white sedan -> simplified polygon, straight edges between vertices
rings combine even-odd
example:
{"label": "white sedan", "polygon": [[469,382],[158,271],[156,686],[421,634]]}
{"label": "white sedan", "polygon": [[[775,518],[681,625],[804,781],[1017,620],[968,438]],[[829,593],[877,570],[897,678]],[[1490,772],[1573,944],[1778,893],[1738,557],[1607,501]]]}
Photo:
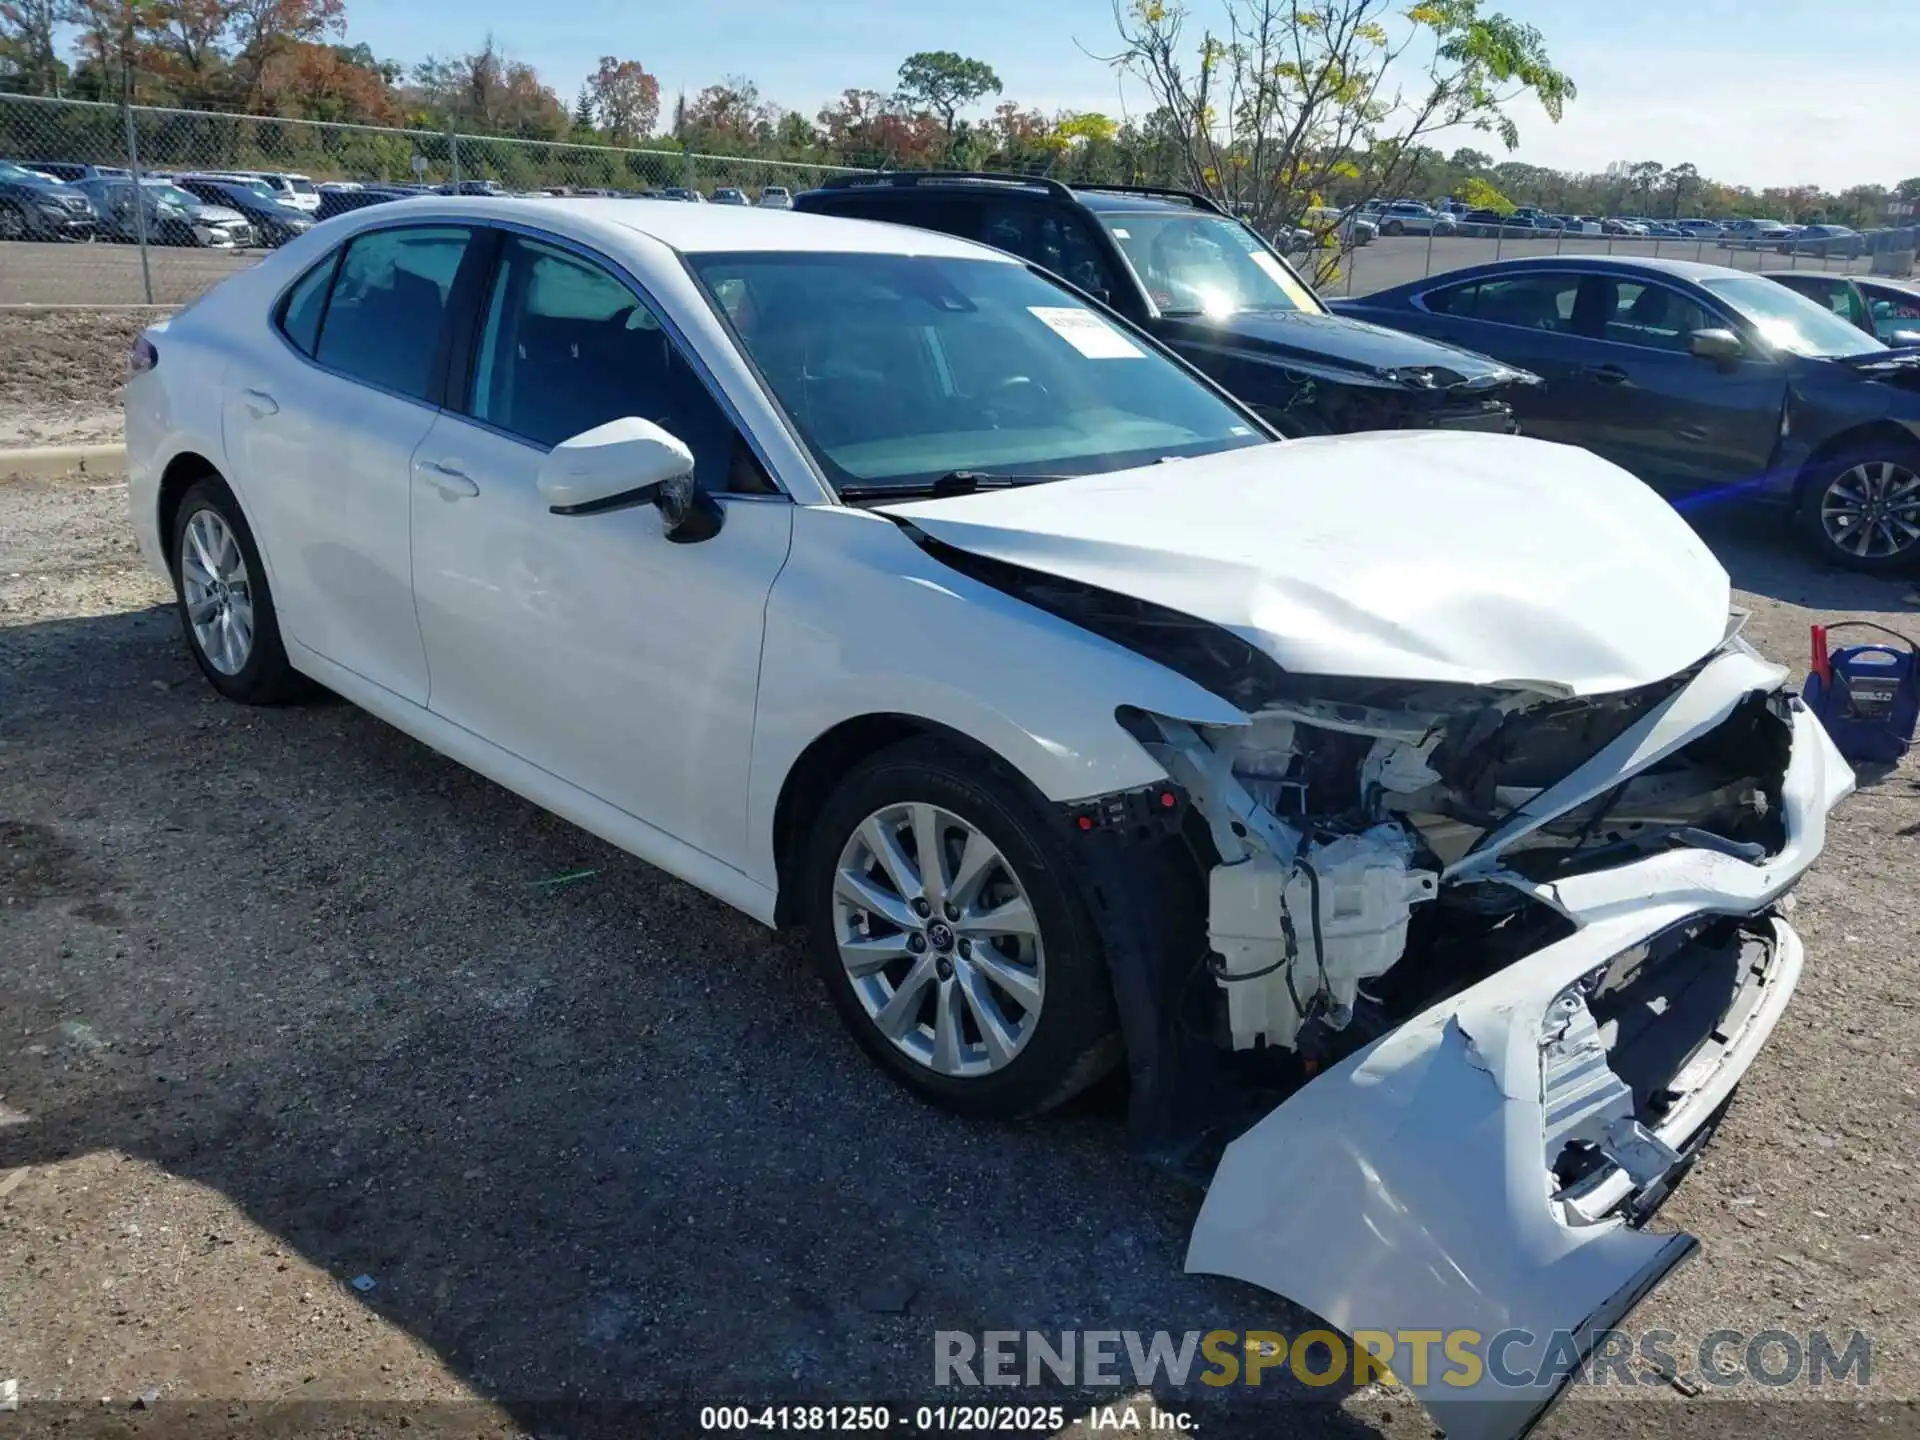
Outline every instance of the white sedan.
{"label": "white sedan", "polygon": [[1619,468],[1571,447],[1441,430],[1278,443],[1260,420],[1136,329],[1014,257],[927,231],[757,209],[443,197],[384,205],[322,224],[138,340],[127,397],[133,523],[143,552],[175,585],[187,643],[210,684],[240,703],[290,701],[318,681],[438,750],[769,924],[805,924],[819,970],[852,1034],[891,1073],[937,1102],[993,1117],[1041,1111],[1126,1063],[1136,1143],[1163,1151],[1235,1131],[1197,1224],[1188,1266],[1265,1284],[1348,1329],[1529,1331],[1474,1383],[1414,1384],[1431,1401],[1501,1401],[1456,1412],[1455,1436],[1515,1429],[1566,1381],[1548,1337],[1621,1314],[1694,1244],[1637,1227],[1685,1167],[1794,990],[1802,948],[1779,910],[1853,778],[1819,725],[1737,633],[1727,575],[1670,507]]}

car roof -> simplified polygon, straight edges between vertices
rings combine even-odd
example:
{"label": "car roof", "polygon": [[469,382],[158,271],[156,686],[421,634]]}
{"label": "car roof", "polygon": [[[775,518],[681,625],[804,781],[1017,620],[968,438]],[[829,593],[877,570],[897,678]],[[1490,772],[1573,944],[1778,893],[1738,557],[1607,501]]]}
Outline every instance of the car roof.
{"label": "car roof", "polygon": [[367,216],[369,226],[389,224],[399,215],[507,221],[566,230],[570,224],[614,225],[650,237],[683,253],[718,253],[751,251],[894,254],[962,258],[1023,265],[1015,256],[932,230],[786,210],[648,202],[640,197],[502,197],[477,200],[436,196],[410,198],[351,212]]}
{"label": "car roof", "polygon": [[1073,194],[1088,210],[1098,213],[1174,213],[1215,215],[1212,210],[1177,197],[1164,197],[1088,188],[1073,187]]}
{"label": "car roof", "polygon": [[[1654,271],[1695,282],[1732,276],[1750,276],[1757,273],[1709,263],[1659,257],[1631,257],[1618,255],[1566,253],[1560,255],[1520,257],[1491,262],[1470,268],[1476,276],[1544,270],[1565,269],[1574,266],[1599,273],[1633,274]],[[1448,275],[1435,275],[1408,285],[1408,289],[1427,288],[1431,283],[1450,279]],[[1456,271],[1451,274],[1458,277],[1464,272]]]}

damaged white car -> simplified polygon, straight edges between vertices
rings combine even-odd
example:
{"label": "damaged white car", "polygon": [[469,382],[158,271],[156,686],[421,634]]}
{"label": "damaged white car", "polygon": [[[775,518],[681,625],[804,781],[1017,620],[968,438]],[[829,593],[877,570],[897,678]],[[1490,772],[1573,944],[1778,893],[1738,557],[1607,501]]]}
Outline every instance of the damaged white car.
{"label": "damaged white car", "polygon": [[1582,451],[1515,438],[1432,431],[1287,442],[1143,334],[1015,258],[919,230],[741,209],[445,198],[386,205],[318,227],[137,341],[127,398],[134,526],[146,555],[175,582],[187,642],[212,685],[237,701],[283,701],[317,680],[474,769],[769,923],[805,923],[833,1000],[864,1047],[895,1076],[949,1106],[1005,1117],[1047,1108],[1125,1063],[1137,1146],[1177,1157],[1229,1140],[1193,1237],[1189,1267],[1253,1280],[1353,1331],[1427,1328],[1524,1333],[1503,1358],[1525,1382],[1425,1389],[1456,1435],[1524,1430],[1570,1368],[1543,1347],[1618,1319],[1693,1243],[1639,1228],[1696,1151],[1794,991],[1802,952],[1781,908],[1853,778],[1820,727],[1739,635],[1726,574],[1681,520],[1638,480]]}

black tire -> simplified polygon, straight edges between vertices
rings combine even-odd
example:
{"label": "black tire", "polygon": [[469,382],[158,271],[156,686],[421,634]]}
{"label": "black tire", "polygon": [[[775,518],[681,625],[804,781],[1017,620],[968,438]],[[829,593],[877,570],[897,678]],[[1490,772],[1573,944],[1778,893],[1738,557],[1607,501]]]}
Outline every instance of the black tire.
{"label": "black tire", "polygon": [[[1838,523],[1837,502],[1880,486],[1890,495],[1909,478],[1920,480],[1920,445],[1887,437],[1875,437],[1843,449],[1815,463],[1803,489],[1795,517],[1805,541],[1829,563],[1858,572],[1876,574],[1903,573],[1920,566],[1920,535],[1884,553],[1860,554],[1842,541],[1848,529]],[[1920,525],[1920,491],[1900,495],[1899,517]],[[1881,510],[1868,512],[1885,518],[1890,513],[1883,499]],[[1898,533],[1890,530],[1882,532],[1892,541]],[[1878,549],[1869,535],[1867,549]]]}
{"label": "black tire", "polygon": [[[183,497],[174,517],[169,554],[178,612],[189,651],[209,683],[224,697],[243,704],[272,705],[289,703],[309,693],[312,684],[291,667],[277,626],[277,616],[263,563],[237,501],[219,477],[208,476],[194,482]],[[252,640],[243,665],[231,673],[223,671],[204,650],[189,613],[185,576],[188,528],[202,511],[213,511],[236,540],[246,572],[246,593],[252,608]]]}
{"label": "black tire", "polygon": [[1388,220],[1381,226],[1380,233],[1385,236],[1397,237],[1405,233],[1404,223],[1398,220]]}
{"label": "black tire", "polygon": [[[867,759],[850,772],[825,802],[808,844],[801,877],[808,916],[808,947],[837,1010],[862,1047],[883,1069],[912,1090],[956,1113],[1007,1120],[1040,1113],[1064,1102],[1109,1072],[1121,1057],[1112,992],[1100,939],[1069,862],[1064,821],[1049,814],[1044,801],[1005,763],[938,738],[924,737],[903,742]],[[943,1074],[895,1046],[866,1012],[839,953],[833,892],[842,852],[866,819],[888,806],[928,803],[957,816],[992,843],[1027,895],[1044,948],[1043,995],[1026,1041],[1003,1067],[970,1078]],[[948,980],[927,987],[930,1005]]]}
{"label": "black tire", "polygon": [[32,223],[26,212],[19,204],[8,201],[0,201],[0,241],[23,241],[31,238]]}

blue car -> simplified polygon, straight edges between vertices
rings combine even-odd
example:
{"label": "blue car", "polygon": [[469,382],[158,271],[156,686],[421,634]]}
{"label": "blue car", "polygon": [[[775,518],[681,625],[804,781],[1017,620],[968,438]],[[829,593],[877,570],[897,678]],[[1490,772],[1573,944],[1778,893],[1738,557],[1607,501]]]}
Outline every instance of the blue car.
{"label": "blue car", "polygon": [[1478,351],[1541,376],[1546,383],[1513,394],[1521,432],[1592,449],[1680,498],[1682,509],[1737,500],[1771,504],[1792,517],[1809,540],[1831,560],[1858,570],[1908,569],[1920,556],[1920,348],[1892,348],[1828,308],[1762,276],[1710,264],[1617,256],[1550,256],[1507,260],[1432,276],[1357,299],[1332,301],[1337,312]]}

